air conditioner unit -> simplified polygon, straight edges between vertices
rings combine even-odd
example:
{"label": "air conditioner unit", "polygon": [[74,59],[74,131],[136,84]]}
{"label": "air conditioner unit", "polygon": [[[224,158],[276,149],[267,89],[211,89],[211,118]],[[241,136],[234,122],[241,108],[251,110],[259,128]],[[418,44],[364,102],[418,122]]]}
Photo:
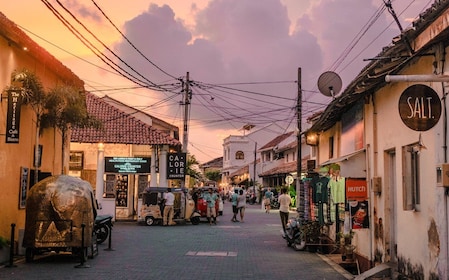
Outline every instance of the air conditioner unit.
{"label": "air conditioner unit", "polygon": [[440,187],[449,187],[449,164],[445,163],[445,164],[438,165],[436,168],[436,176],[437,186]]}

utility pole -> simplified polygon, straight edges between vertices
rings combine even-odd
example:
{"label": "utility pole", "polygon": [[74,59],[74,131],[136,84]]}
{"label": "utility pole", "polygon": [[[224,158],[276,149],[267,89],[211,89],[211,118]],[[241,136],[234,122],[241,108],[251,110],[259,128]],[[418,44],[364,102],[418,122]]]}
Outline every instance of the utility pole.
{"label": "utility pole", "polygon": [[184,91],[185,94],[184,99],[184,111],[183,130],[183,142],[182,151],[186,153],[187,153],[188,137],[188,128],[189,108],[190,101],[189,82],[189,72],[187,72],[186,75],[186,81]]}
{"label": "utility pole", "polygon": [[297,210],[300,220],[304,222],[304,191],[301,185],[301,179],[302,157],[302,153],[301,149],[302,145],[301,141],[302,125],[302,97],[301,72],[301,68],[298,68],[297,79],[297,130],[298,128],[297,137],[297,161],[296,192],[296,202]]}
{"label": "utility pole", "polygon": [[[183,137],[182,148],[182,152],[185,153],[186,159],[186,164],[188,161],[187,155],[188,151],[188,129],[189,109],[190,99],[189,78],[189,72],[187,72],[186,75],[186,80],[184,90],[184,109],[183,130]],[[186,185],[186,181],[190,179],[186,176],[181,182],[181,186],[183,189]],[[185,171],[186,173],[187,166],[185,167]]]}
{"label": "utility pole", "polygon": [[257,150],[257,142],[255,142],[254,155],[253,172],[253,194],[256,195],[256,189],[255,191],[256,185],[256,166]]}

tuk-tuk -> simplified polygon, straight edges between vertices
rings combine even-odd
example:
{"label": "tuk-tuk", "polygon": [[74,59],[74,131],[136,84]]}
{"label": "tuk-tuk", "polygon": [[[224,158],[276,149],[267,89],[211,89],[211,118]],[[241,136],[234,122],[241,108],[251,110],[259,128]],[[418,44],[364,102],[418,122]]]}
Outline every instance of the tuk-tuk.
{"label": "tuk-tuk", "polygon": [[26,216],[25,229],[23,241],[23,247],[26,248],[26,262],[32,261],[35,255],[47,252],[54,251],[58,253],[62,251],[68,251],[75,255],[79,256],[85,260],[89,257],[94,257],[98,252],[94,227],[96,215],[96,204],[92,187],[88,182],[75,177],[64,175],[56,175],[45,179],[32,186],[28,194],[26,202]]}
{"label": "tuk-tuk", "polygon": [[[165,187],[151,187],[142,194],[142,204],[141,208],[138,212],[138,223],[144,223],[149,226],[162,224],[164,204],[163,203],[163,194],[169,189]],[[184,188],[171,188],[171,192],[173,193],[175,198],[174,203],[174,215],[173,222],[180,223],[190,222],[194,225],[198,225],[200,221],[200,215],[195,210],[195,205],[193,200],[188,192],[188,189]]]}

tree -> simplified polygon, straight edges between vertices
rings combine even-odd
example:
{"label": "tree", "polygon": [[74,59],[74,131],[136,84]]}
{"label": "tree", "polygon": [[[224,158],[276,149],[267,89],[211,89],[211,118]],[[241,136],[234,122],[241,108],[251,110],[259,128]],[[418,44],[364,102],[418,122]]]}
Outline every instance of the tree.
{"label": "tree", "polygon": [[209,180],[214,181],[218,183],[221,179],[221,174],[219,170],[209,170],[205,172],[205,177]]}
{"label": "tree", "polygon": [[64,173],[63,167],[64,163],[65,145],[67,142],[67,133],[71,126],[84,127],[101,127],[101,123],[96,119],[89,116],[87,110],[85,102],[85,97],[80,90],[69,86],[57,86],[46,93],[39,78],[33,73],[26,69],[14,71],[11,76],[12,84],[9,88],[15,90],[20,89],[24,100],[24,104],[30,105],[36,114],[36,134],[35,157],[35,168],[34,185],[38,180],[38,176],[39,168],[38,164],[39,156],[39,137],[42,133],[44,129],[52,127],[60,130],[62,135],[62,173]]}
{"label": "tree", "polygon": [[6,90],[21,90],[24,103],[30,105],[34,111],[36,115],[36,134],[34,153],[34,165],[35,169],[34,176],[34,184],[38,183],[39,163],[39,141],[40,123],[41,119],[44,109],[43,103],[45,95],[43,87],[38,77],[33,73],[25,69],[20,71],[16,70],[12,73],[11,77],[12,85]]}
{"label": "tree", "polygon": [[95,127],[99,128],[101,124],[96,118],[89,116],[85,101],[85,96],[78,90],[70,86],[64,85],[53,88],[47,93],[44,99],[44,113],[41,118],[41,130],[52,127],[60,130],[62,137],[62,169],[61,173],[64,174],[65,145],[67,144],[67,138],[69,129],[73,126],[80,127]]}

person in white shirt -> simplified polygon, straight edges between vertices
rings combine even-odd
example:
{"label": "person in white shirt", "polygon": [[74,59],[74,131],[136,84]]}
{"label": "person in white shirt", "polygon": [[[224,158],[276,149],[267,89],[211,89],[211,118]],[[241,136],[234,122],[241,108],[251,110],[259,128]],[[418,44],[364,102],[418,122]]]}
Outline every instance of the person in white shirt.
{"label": "person in white shirt", "polygon": [[280,205],[279,210],[283,230],[285,233],[287,222],[288,222],[290,206],[291,202],[291,198],[289,194],[287,194],[287,190],[286,188],[282,188],[281,190],[281,194],[278,199]]}
{"label": "person in white shirt", "polygon": [[175,199],[174,195],[171,191],[171,188],[168,188],[167,191],[168,192],[164,194],[165,204],[163,212],[163,225],[166,226],[170,225],[174,225],[177,224],[173,222],[174,211],[173,206],[174,208],[174,199]]}

